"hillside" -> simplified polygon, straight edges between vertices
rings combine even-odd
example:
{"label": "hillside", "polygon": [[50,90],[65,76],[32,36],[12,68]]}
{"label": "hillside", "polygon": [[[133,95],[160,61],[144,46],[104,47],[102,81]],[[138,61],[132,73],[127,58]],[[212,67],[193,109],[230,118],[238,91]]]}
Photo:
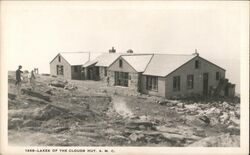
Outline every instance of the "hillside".
{"label": "hillside", "polygon": [[220,147],[239,147],[240,143],[240,107],[239,100],[235,99],[231,99],[203,100],[199,99],[191,100],[170,100],[162,98],[138,94],[125,94],[124,88],[107,87],[104,83],[95,81],[82,81],[70,80],[66,81],[58,78],[44,75],[37,75],[35,91],[25,78],[21,89],[21,93],[19,96],[15,85],[15,76],[13,72],[9,72],[8,81],[8,137],[10,145],[25,146],[166,146],[173,147],[195,146]]}

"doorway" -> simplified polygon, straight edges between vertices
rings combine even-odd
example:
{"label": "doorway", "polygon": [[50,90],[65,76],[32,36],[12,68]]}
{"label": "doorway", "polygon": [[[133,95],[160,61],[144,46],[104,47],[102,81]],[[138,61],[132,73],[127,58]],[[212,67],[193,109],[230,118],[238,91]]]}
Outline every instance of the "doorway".
{"label": "doorway", "polygon": [[203,95],[207,96],[208,94],[208,79],[209,81],[208,73],[203,73]]}

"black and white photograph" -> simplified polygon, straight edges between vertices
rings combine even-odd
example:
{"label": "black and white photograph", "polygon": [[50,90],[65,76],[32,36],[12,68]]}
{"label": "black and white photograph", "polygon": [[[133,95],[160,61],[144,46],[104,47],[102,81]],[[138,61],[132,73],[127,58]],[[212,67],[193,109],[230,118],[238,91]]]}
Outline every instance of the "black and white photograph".
{"label": "black and white photograph", "polygon": [[243,1],[92,1],[61,1],[1,1],[1,41],[1,150],[2,154],[56,153],[61,154],[137,154],[195,153],[220,154],[248,154],[249,150],[249,71],[249,1]]}

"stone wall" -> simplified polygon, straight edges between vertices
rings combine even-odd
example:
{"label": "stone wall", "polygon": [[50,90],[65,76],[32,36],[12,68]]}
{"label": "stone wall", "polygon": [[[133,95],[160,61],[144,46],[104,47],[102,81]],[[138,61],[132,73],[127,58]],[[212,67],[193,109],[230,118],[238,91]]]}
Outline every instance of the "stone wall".
{"label": "stone wall", "polygon": [[105,81],[106,81],[105,70],[106,67],[99,67],[99,72],[100,80]]}
{"label": "stone wall", "polygon": [[107,75],[109,76],[110,86],[114,87],[114,90],[117,91],[116,93],[128,95],[132,94],[136,94],[140,93],[138,91],[138,86],[139,74],[137,73],[129,73],[129,76],[128,87],[116,86],[115,85],[115,71],[112,71],[108,70]]}

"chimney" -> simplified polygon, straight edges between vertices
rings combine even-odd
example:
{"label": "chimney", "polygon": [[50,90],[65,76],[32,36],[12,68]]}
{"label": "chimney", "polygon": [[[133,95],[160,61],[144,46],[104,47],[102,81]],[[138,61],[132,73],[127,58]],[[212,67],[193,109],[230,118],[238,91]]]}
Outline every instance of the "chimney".
{"label": "chimney", "polygon": [[127,53],[133,53],[133,51],[134,50],[131,49],[127,50]]}
{"label": "chimney", "polygon": [[199,56],[199,52],[198,54],[197,49],[195,49],[195,53],[192,54],[198,56]]}
{"label": "chimney", "polygon": [[113,46],[112,49],[109,50],[109,53],[116,53],[116,51]]}

